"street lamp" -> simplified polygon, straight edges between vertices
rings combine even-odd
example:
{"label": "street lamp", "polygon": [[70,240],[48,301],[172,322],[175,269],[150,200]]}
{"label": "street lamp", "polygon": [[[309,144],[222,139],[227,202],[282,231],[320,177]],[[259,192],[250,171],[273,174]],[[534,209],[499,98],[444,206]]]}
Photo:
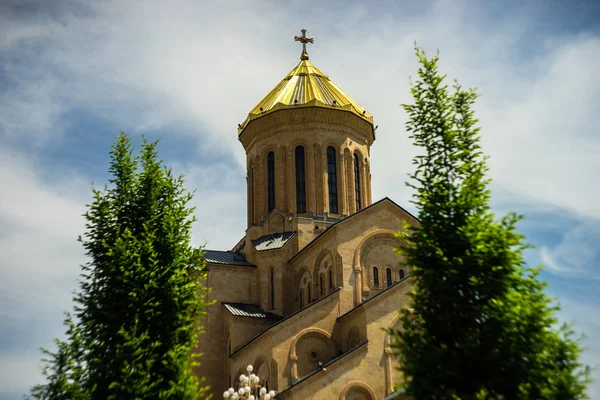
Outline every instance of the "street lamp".
{"label": "street lamp", "polygon": [[260,386],[260,378],[256,375],[252,373],[253,369],[253,365],[249,365],[246,369],[248,376],[241,374],[239,378],[239,388],[237,392],[232,387],[223,393],[223,398],[231,400],[273,400],[276,394],[273,390],[267,392],[266,388]]}

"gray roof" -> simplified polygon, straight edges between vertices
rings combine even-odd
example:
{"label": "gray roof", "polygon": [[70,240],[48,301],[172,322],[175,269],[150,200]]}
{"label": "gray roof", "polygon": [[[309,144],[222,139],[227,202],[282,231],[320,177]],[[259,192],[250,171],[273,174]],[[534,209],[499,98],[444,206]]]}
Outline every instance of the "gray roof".
{"label": "gray roof", "polygon": [[222,302],[223,306],[234,316],[250,317],[261,318],[269,318],[280,319],[281,317],[271,313],[263,311],[259,306],[254,304],[238,303]]}
{"label": "gray roof", "polygon": [[255,266],[248,262],[243,254],[237,252],[229,251],[205,250],[203,256],[203,257],[207,262],[217,264],[235,265],[244,266]]}
{"label": "gray roof", "polygon": [[257,251],[272,250],[282,248],[290,239],[296,232],[284,232],[282,233],[277,233],[263,236],[255,240],[251,240],[253,245]]}

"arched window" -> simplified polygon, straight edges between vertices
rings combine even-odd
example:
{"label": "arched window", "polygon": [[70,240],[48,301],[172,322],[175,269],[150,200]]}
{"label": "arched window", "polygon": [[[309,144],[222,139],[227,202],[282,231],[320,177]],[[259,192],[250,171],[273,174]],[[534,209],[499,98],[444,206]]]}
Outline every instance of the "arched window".
{"label": "arched window", "polygon": [[374,287],[379,287],[379,279],[378,272],[379,272],[377,267],[373,267],[373,283]]}
{"label": "arched window", "polygon": [[338,213],[337,183],[337,171],[336,156],[336,152],[335,148],[331,146],[327,148],[327,164],[328,180],[329,202],[329,211],[332,213]]}
{"label": "arched window", "polygon": [[399,272],[399,279],[402,280],[405,276],[404,270],[400,269]]}
{"label": "arched window", "polygon": [[320,296],[323,296],[324,294],[325,285],[324,284],[324,276],[322,272],[319,277],[320,281],[319,283],[320,285]]}
{"label": "arched window", "polygon": [[307,288],[308,294],[307,304],[310,304],[312,300],[311,295],[311,288],[312,282],[310,282]]}
{"label": "arched window", "polygon": [[268,173],[267,179],[268,185],[268,213],[275,207],[275,157],[274,152],[269,152],[267,158],[267,169]]}
{"label": "arched window", "polygon": [[354,175],[355,193],[356,207],[356,211],[359,211],[361,209],[361,205],[360,176],[360,162],[359,158],[357,154],[354,154]]}
{"label": "arched window", "polygon": [[305,155],[303,146],[297,146],[295,150],[295,158],[296,180],[296,193],[297,209],[297,213],[306,213],[306,194],[305,171]]}
{"label": "arched window", "polygon": [[392,285],[392,272],[390,268],[387,268],[386,271],[386,283],[388,287]]}
{"label": "arched window", "polygon": [[329,278],[329,288],[330,290],[333,289],[333,280],[332,269],[330,268],[328,272]]}
{"label": "arched window", "polygon": [[304,293],[302,289],[300,289],[299,294],[299,302],[300,308],[303,308],[304,304]]}
{"label": "arched window", "polygon": [[270,295],[271,309],[275,309],[275,287],[274,289],[275,284],[274,280],[275,280],[274,272],[274,268],[271,268],[270,271]]}

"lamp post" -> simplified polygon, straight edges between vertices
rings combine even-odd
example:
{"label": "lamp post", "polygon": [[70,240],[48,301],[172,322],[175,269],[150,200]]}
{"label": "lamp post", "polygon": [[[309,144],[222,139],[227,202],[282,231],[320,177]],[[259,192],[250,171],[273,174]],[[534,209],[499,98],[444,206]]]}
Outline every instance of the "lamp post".
{"label": "lamp post", "polygon": [[253,365],[249,365],[246,369],[248,376],[241,374],[239,378],[239,388],[236,392],[234,388],[230,388],[223,393],[223,398],[231,400],[273,400],[276,394],[273,390],[267,392],[266,388],[260,386],[260,378],[256,375],[252,373],[253,369]]}

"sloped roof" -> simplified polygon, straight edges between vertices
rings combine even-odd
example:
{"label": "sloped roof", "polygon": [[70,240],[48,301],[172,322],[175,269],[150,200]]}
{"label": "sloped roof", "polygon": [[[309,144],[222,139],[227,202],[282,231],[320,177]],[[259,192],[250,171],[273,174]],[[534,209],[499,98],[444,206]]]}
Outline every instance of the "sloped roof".
{"label": "sloped roof", "polygon": [[234,265],[255,267],[248,262],[243,254],[237,252],[229,251],[205,250],[203,256],[206,262],[217,264]]}
{"label": "sloped roof", "polygon": [[276,110],[301,106],[312,106],[339,109],[351,112],[373,125],[373,116],[361,106],[307,59],[302,59],[270,93],[251,110],[247,118],[240,126],[239,133],[247,126],[250,121]]}
{"label": "sloped roof", "polygon": [[252,304],[242,303],[226,302],[222,302],[223,306],[234,316],[250,317],[259,318],[265,318],[280,319],[281,317],[271,313],[263,311],[258,305]]}
{"label": "sloped roof", "polygon": [[277,233],[263,236],[257,239],[251,241],[253,245],[257,251],[272,250],[281,248],[294,236],[295,232],[284,232],[282,233]]}

